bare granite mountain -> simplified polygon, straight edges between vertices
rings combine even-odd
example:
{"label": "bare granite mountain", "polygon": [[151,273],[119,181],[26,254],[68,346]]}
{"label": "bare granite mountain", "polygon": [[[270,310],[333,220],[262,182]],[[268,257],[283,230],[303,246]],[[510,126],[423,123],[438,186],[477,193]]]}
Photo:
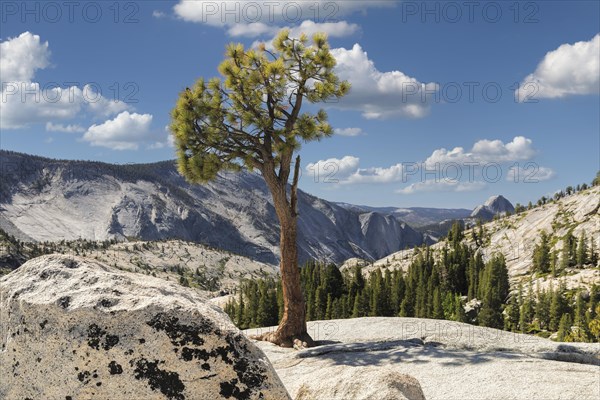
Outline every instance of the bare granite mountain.
{"label": "bare granite mountain", "polygon": [[[600,265],[570,266],[559,272],[557,276],[536,274],[533,270],[533,252],[543,230],[549,236],[551,245],[550,250],[561,256],[566,236],[570,233],[576,238],[586,237],[590,246],[593,240],[595,250],[600,248],[600,185],[589,188],[519,213],[503,217],[483,225],[484,236],[478,245],[473,239],[474,228],[465,232],[465,241],[468,245],[477,247],[487,261],[494,253],[503,253],[514,289],[519,282],[526,284],[530,282],[535,285],[539,284],[542,289],[552,284],[556,287],[561,280],[569,288],[589,287],[593,284],[600,284]],[[416,255],[415,249],[408,249],[392,254],[372,263],[357,259],[347,260],[341,268],[345,269],[357,265],[364,265],[363,271],[366,273],[375,268],[386,268],[407,270]],[[439,257],[447,243],[444,239],[431,246],[435,257]],[[498,206],[504,202],[498,196],[487,201],[486,206]]]}
{"label": "bare granite mountain", "polygon": [[[173,161],[144,164],[116,165],[96,162],[56,160],[0,150],[1,175],[0,180],[0,228],[22,240],[36,241],[128,239],[150,240],[177,239],[201,243],[265,262],[276,263],[279,251],[279,233],[277,220],[270,195],[260,175],[247,172],[220,174],[216,181],[203,185],[190,185],[179,175]],[[402,249],[422,244],[425,237],[405,223],[378,212],[351,210],[299,191],[299,256],[301,261],[315,259],[339,262],[352,257],[377,259]]]}

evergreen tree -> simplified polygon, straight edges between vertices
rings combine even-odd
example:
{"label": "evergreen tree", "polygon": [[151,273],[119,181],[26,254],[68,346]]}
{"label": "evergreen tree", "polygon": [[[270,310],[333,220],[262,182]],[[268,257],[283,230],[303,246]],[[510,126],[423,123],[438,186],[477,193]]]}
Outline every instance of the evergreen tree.
{"label": "evergreen tree", "polygon": [[586,240],[585,233],[583,230],[580,235],[576,252],[576,262],[577,266],[582,267],[588,262],[588,253]]}
{"label": "evergreen tree", "polygon": [[330,292],[327,296],[327,301],[325,315],[324,319],[328,320],[332,319],[332,314],[335,314],[333,298],[331,293]]}
{"label": "evergreen tree", "polygon": [[390,301],[391,315],[398,315],[400,309],[400,305],[404,297],[405,287],[405,282],[403,277],[401,271],[394,271],[391,290]]}
{"label": "evergreen tree", "polygon": [[552,299],[550,307],[550,318],[549,329],[552,331],[557,331],[559,328],[560,320],[567,311],[566,302],[563,296],[564,287],[561,283],[561,285],[552,295]]}
{"label": "evergreen tree", "polygon": [[506,300],[509,291],[508,274],[504,257],[500,254],[493,257],[486,265],[482,284],[484,292],[483,305],[479,314],[479,323],[484,326],[495,328],[502,329],[504,322],[502,315],[502,306]]}
{"label": "evergreen tree", "polygon": [[316,290],[315,298],[314,315],[315,320],[320,320],[324,319],[326,311],[327,303],[327,294],[324,287],[321,285],[319,285]]}
{"label": "evergreen tree", "polygon": [[355,296],[353,307],[353,309],[351,317],[353,318],[357,318],[363,316],[361,315],[360,304],[360,295],[358,292]]}
{"label": "evergreen tree", "polygon": [[281,250],[280,272],[284,283],[284,315],[277,330],[262,337],[272,343],[289,345],[295,337],[311,343],[306,327],[306,310],[298,264],[297,233],[297,191],[300,167],[300,156],[291,164],[301,143],[323,139],[334,133],[327,121],[327,113],[323,110],[313,113],[302,109],[303,103],[319,103],[343,97],[350,90],[350,83],[339,80],[334,71],[336,60],[330,50],[326,35],[322,33],[314,33],[311,44],[304,33],[298,38],[290,37],[289,30],[282,30],[273,41],[273,48],[268,50],[263,46],[246,50],[241,43],[228,45],[225,59],[218,68],[223,78],[199,79],[193,87],[182,91],[171,114],[170,130],[174,138],[179,172],[191,183],[205,183],[215,179],[222,170],[237,171],[241,169],[259,170],[271,195],[276,214],[280,224]]}
{"label": "evergreen tree", "polygon": [[454,316],[456,321],[459,322],[467,322],[467,317],[462,303],[461,296],[456,294],[455,299],[455,307]]}
{"label": "evergreen tree", "polygon": [[550,296],[545,290],[540,292],[538,289],[537,298],[535,313],[535,318],[538,322],[540,329],[548,329],[550,321]]}
{"label": "evergreen tree", "polygon": [[598,267],[598,254],[596,250],[596,244],[594,237],[591,237],[590,244],[590,251],[589,260],[592,267]]}
{"label": "evergreen tree", "polygon": [[575,308],[574,313],[573,323],[577,328],[577,341],[587,341],[589,330],[587,321],[586,316],[586,311],[587,305],[584,300],[581,291],[577,295]]}
{"label": "evergreen tree", "polygon": [[540,237],[540,243],[536,244],[533,253],[533,265],[535,271],[543,273],[547,273],[550,269],[550,253],[549,238],[545,231],[542,230]]}
{"label": "evergreen tree", "polygon": [[534,316],[535,302],[533,296],[532,286],[531,281],[528,286],[528,292],[521,303],[522,304],[520,312],[520,316],[519,325],[521,332],[527,333],[528,332]]}
{"label": "evergreen tree", "polygon": [[518,328],[520,316],[520,309],[516,295],[511,296],[509,304],[507,308],[507,316],[505,322],[504,329],[509,331],[516,332]]}
{"label": "evergreen tree", "polygon": [[557,341],[561,342],[565,341],[569,341],[570,337],[572,322],[571,315],[567,313],[563,313],[561,317],[559,323],[558,331],[557,336]]}
{"label": "evergreen tree", "polygon": [[595,309],[595,311],[596,317],[590,320],[588,324],[588,327],[590,332],[593,336],[597,342],[600,341],[600,305],[598,305]]}

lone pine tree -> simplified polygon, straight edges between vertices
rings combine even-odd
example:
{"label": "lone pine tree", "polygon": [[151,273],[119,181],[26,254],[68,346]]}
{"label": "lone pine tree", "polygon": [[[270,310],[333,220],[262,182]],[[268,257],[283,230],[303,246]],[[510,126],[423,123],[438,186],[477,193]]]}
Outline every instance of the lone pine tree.
{"label": "lone pine tree", "polygon": [[292,39],[287,30],[282,30],[273,41],[273,51],[262,46],[257,49],[246,49],[240,44],[231,44],[227,47],[225,59],[218,69],[224,79],[214,78],[208,81],[200,78],[194,86],[181,92],[172,114],[171,130],[176,146],[179,172],[192,183],[203,183],[215,179],[219,171],[247,169],[261,173],[271,193],[275,210],[280,223],[280,238],[282,290],[284,307],[282,319],[276,331],[266,335],[262,339],[284,346],[291,346],[296,338],[311,345],[312,341],[306,330],[305,302],[302,294],[297,252],[297,189],[299,176],[300,156],[296,158],[291,182],[293,156],[302,143],[330,136],[333,132],[324,109],[315,114],[301,111],[304,102],[317,103],[342,97],[349,91],[349,83],[338,79],[333,70],[337,62],[330,51],[326,35],[319,33],[313,35],[311,44],[305,34]]}

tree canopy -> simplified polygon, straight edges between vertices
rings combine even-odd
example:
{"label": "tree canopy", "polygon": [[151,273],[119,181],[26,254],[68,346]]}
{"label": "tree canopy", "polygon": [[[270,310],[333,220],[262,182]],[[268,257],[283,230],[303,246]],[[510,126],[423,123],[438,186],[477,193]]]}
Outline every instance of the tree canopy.
{"label": "tree canopy", "polygon": [[335,59],[330,52],[326,34],[315,33],[309,46],[307,35],[302,35],[298,38],[290,38],[288,30],[283,30],[273,42],[273,49],[269,50],[264,45],[257,49],[245,49],[242,44],[230,44],[226,50],[225,59],[218,68],[223,78],[199,79],[193,87],[183,91],[172,113],[171,130],[174,134],[180,173],[192,182],[201,183],[214,179],[220,170],[237,170],[241,168],[276,171],[280,181],[287,182],[290,172],[290,164],[294,151],[298,150],[302,141],[318,140],[331,135],[333,131],[327,120],[327,113],[322,109],[314,113],[301,110],[304,100],[315,103],[341,97],[347,93],[350,87],[348,82],[340,80],[334,73]]}

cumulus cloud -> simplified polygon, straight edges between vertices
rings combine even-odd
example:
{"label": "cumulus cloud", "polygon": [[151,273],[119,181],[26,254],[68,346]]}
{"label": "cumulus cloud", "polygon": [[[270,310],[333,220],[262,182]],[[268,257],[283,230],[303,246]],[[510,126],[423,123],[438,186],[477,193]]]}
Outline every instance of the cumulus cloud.
{"label": "cumulus cloud", "polygon": [[333,106],[339,108],[360,111],[365,118],[372,119],[382,119],[392,117],[406,117],[417,118],[425,116],[429,110],[426,94],[432,94],[438,89],[438,85],[434,83],[421,83],[417,79],[410,77],[398,70],[383,72],[378,70],[373,62],[359,44],[355,44],[351,49],[339,48],[333,49],[332,53],[337,60],[336,71],[341,79],[349,81],[352,85],[350,93]]}
{"label": "cumulus cloud", "polygon": [[431,155],[426,159],[425,164],[429,167],[442,164],[456,163],[461,165],[509,162],[516,161],[529,160],[537,153],[533,147],[532,140],[523,136],[515,136],[512,141],[505,144],[500,140],[489,140],[485,139],[477,141],[473,146],[471,151],[465,151],[463,147],[456,147],[451,150],[441,148],[433,151]]}
{"label": "cumulus cloud", "polygon": [[230,27],[227,31],[230,36],[235,37],[243,36],[252,38],[264,35],[273,35],[277,32],[278,28],[276,27],[270,26],[261,22],[255,22],[257,23],[241,24],[236,24]]}
{"label": "cumulus cloud", "polygon": [[332,158],[318,161],[314,163],[309,163],[306,168],[307,172],[318,181],[327,183],[350,184],[373,183],[388,183],[400,181],[403,176],[403,168],[401,164],[393,165],[389,167],[381,167],[359,168],[360,159],[353,156],[346,156],[340,159]]}
{"label": "cumulus cloud", "polygon": [[428,180],[411,184],[404,188],[396,190],[396,193],[403,194],[413,194],[423,192],[463,192],[478,191],[484,189],[486,185],[484,182],[477,181],[469,182],[463,182],[456,180],[443,179],[441,180]]}
{"label": "cumulus cloud", "polygon": [[341,185],[407,183],[405,187],[397,189],[395,193],[410,194],[425,192],[460,192],[477,191],[486,188],[487,183],[495,183],[503,179],[520,183],[529,183],[547,180],[554,177],[555,173],[551,168],[540,166],[531,160],[537,153],[531,140],[519,135],[507,144],[499,140],[479,140],[472,146],[472,150],[467,152],[461,147],[456,147],[452,150],[440,149],[433,151],[431,156],[421,162],[407,162],[397,163],[390,166],[361,168],[359,157],[347,156],[340,159],[332,158],[309,164],[306,169],[317,181]]}
{"label": "cumulus cloud", "polygon": [[87,130],[83,127],[79,125],[75,124],[63,125],[65,124],[55,124],[51,122],[47,122],[46,125],[46,131],[51,132],[56,132],[77,133],[81,133],[86,131]]}
{"label": "cumulus cloud", "polygon": [[337,135],[344,136],[358,136],[363,134],[363,132],[361,128],[355,127],[350,127],[348,128],[338,128],[334,129],[334,133]]}
{"label": "cumulus cloud", "polygon": [[83,136],[83,140],[89,142],[93,146],[97,146],[106,147],[115,150],[137,150],[142,142],[149,142],[154,138],[150,129],[153,116],[149,114],[143,114],[131,113],[124,111],[111,120],[108,120],[101,124],[97,125],[92,125]]}
{"label": "cumulus cloud", "polygon": [[533,162],[530,162],[523,165],[518,165],[509,167],[507,177],[507,181],[518,183],[535,183],[552,179],[556,176],[555,171],[550,168],[541,166]]}
{"label": "cumulus cloud", "polygon": [[0,129],[15,129],[24,128],[32,124],[52,122],[59,120],[66,120],[79,116],[83,113],[89,113],[95,116],[110,116],[130,108],[123,101],[112,101],[95,92],[91,85],[86,85],[81,88],[77,86],[61,87],[54,84],[43,85],[35,81],[35,71],[48,67],[50,54],[48,42],[42,42],[39,36],[29,32],[25,32],[17,37],[8,39],[0,44],[1,49],[0,62],[0,76],[2,80],[2,89],[1,93],[2,109],[0,116]]}
{"label": "cumulus cloud", "polygon": [[290,28],[290,37],[300,37],[303,32],[310,37],[314,34],[320,32],[326,33],[330,37],[344,37],[349,36],[359,31],[359,27],[357,24],[349,23],[345,21],[331,22],[316,23],[310,20],[303,21],[299,26],[297,26]]}
{"label": "cumulus cloud", "polygon": [[600,33],[593,38],[588,41],[582,41],[571,44],[563,44],[555,50],[548,52],[538,65],[535,71],[524,79],[514,95],[518,101],[526,101],[539,98],[559,98],[571,95],[600,94]]}
{"label": "cumulus cloud", "polygon": [[346,184],[369,183],[391,183],[401,181],[403,178],[403,172],[404,170],[402,164],[396,164],[389,167],[380,167],[360,168],[352,174],[342,183]]}
{"label": "cumulus cloud", "polygon": [[49,45],[47,41],[42,43],[40,37],[29,32],[25,32],[18,36],[0,43],[0,64],[1,78],[2,82],[9,82],[32,81],[36,70],[46,68],[49,64],[50,53],[49,49]]}
{"label": "cumulus cloud", "polygon": [[338,183],[357,171],[360,159],[353,156],[345,156],[341,159],[331,158],[324,160],[320,160],[314,163],[310,163],[305,167],[307,172],[315,178],[315,181],[326,181]]}

